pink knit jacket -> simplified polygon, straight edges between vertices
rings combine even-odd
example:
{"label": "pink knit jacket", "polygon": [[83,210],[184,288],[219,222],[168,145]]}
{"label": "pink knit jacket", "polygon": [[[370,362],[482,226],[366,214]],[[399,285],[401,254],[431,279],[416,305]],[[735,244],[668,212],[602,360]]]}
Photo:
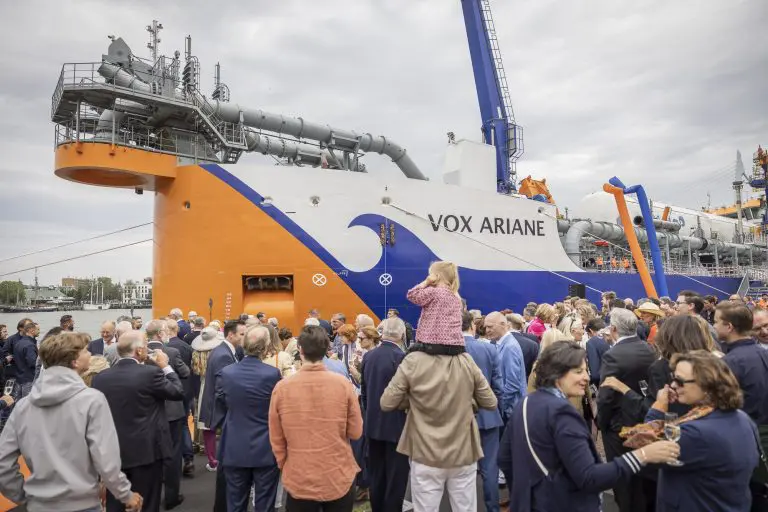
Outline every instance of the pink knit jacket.
{"label": "pink knit jacket", "polygon": [[423,343],[447,345],[464,345],[464,339],[462,331],[462,303],[460,298],[449,289],[445,288],[420,284],[409,290],[407,294],[408,300],[422,308],[416,332],[416,340]]}

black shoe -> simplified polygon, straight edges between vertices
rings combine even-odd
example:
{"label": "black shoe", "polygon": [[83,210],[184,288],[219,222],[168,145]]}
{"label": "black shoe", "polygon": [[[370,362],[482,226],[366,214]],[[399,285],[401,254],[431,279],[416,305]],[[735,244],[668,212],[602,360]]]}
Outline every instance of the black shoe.
{"label": "black shoe", "polygon": [[171,503],[166,503],[165,506],[165,510],[171,510],[177,507],[183,503],[185,499],[184,495],[180,494],[179,493],[178,498],[175,502]]}
{"label": "black shoe", "polygon": [[194,477],[195,471],[195,466],[193,461],[188,461],[184,463],[182,475],[185,477],[190,478]]}

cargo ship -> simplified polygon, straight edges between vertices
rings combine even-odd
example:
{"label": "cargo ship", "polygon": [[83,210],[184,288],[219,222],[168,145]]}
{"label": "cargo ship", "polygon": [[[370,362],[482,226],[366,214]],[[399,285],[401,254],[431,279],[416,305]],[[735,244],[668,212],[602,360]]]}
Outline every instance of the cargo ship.
{"label": "cargo ship", "polygon": [[[327,318],[340,311],[349,317],[362,312],[382,319],[392,307],[413,323],[419,311],[405,299],[407,289],[422,280],[431,261],[450,260],[460,265],[461,293],[471,307],[486,311],[508,307],[520,311],[528,301],[552,302],[577,293],[597,303],[603,290],[634,298],[658,293],[642,275],[651,275],[659,290],[671,295],[684,288],[724,297],[767,279],[765,230],[746,238],[736,219],[655,203],[648,210],[630,193],[624,203],[633,225],[621,222],[613,196],[601,190],[589,196],[565,219],[542,182],[527,178],[518,189],[514,164],[522,149],[522,129],[514,123],[491,19],[486,0],[463,1],[481,109],[484,97],[479,84],[493,82],[498,119],[483,127],[483,141],[458,140],[449,133],[444,171],[430,181],[402,146],[392,139],[273,113],[232,102],[229,87],[221,81],[218,63],[212,92],[206,97],[200,83],[200,65],[187,36],[184,54],[159,55],[158,22],[149,25],[151,57],[137,57],[123,39],[114,37],[100,61],[63,64],[54,92],[51,117],[56,129],[55,174],[78,183],[154,193],[153,307],[158,315],[176,307],[208,313],[220,319],[262,311],[296,329],[312,308]],[[392,160],[390,173],[368,173],[362,157],[367,154],[381,154]],[[489,61],[493,70],[490,78],[481,76]],[[269,155],[275,162],[248,154]]]}

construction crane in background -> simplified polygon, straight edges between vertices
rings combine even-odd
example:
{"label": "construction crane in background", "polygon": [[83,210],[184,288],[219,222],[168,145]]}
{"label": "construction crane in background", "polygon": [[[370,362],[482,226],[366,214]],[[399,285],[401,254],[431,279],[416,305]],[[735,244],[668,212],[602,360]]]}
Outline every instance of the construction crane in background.
{"label": "construction crane in background", "polygon": [[764,200],[764,211],[762,225],[762,235],[768,235],[768,152],[759,145],[757,150],[753,156],[753,170],[752,175],[749,179],[750,186],[755,190],[764,191],[765,195]]}
{"label": "construction crane in background", "polygon": [[497,181],[498,192],[506,194],[516,191],[516,162],[524,151],[522,127],[516,124],[510,96],[490,6],[489,0],[461,0],[482,122],[482,133],[484,142],[496,147]]}

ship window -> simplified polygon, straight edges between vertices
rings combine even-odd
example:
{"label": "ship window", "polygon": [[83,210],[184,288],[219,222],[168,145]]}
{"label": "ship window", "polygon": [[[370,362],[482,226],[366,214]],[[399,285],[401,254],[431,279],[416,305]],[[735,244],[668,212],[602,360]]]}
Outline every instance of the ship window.
{"label": "ship window", "polygon": [[262,291],[291,291],[293,288],[293,276],[289,275],[269,275],[267,276],[243,276],[244,284],[246,290],[251,291],[255,290]]}

